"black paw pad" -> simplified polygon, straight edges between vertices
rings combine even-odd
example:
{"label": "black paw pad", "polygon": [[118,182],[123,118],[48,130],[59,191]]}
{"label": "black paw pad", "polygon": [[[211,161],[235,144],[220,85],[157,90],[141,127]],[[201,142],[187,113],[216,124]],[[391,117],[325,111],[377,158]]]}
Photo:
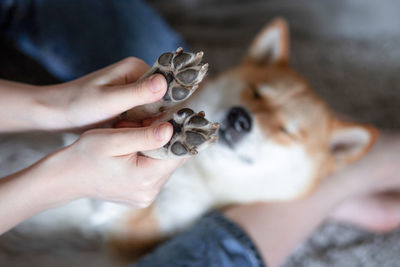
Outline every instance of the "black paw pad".
{"label": "black paw pad", "polygon": [[186,98],[190,92],[190,91],[184,88],[175,86],[177,87],[172,88],[172,98],[175,100],[182,100]]}
{"label": "black paw pad", "polygon": [[206,140],[201,134],[191,131],[187,131],[186,134],[186,141],[189,145],[193,146],[197,146],[205,142]]}
{"label": "black paw pad", "polygon": [[189,123],[195,126],[204,126],[208,124],[208,121],[203,117],[199,116],[196,116],[192,117],[189,121]]}
{"label": "black paw pad", "polygon": [[158,58],[158,63],[163,66],[169,66],[171,62],[173,55],[173,53],[168,52],[163,54]]}
{"label": "black paw pad", "polygon": [[188,152],[187,151],[185,147],[184,148],[183,144],[178,141],[176,142],[172,145],[171,150],[174,154],[179,156],[184,155]]}
{"label": "black paw pad", "polygon": [[180,116],[184,115],[185,117],[189,117],[190,115],[194,114],[194,111],[188,108],[184,108],[182,109],[181,109],[176,113]]}
{"label": "black paw pad", "polygon": [[179,69],[187,63],[192,57],[189,53],[184,53],[186,52],[179,54],[173,59],[173,62],[175,69]]}
{"label": "black paw pad", "polygon": [[195,80],[198,76],[198,71],[192,69],[188,69],[188,70],[183,71],[177,74],[177,79],[178,79],[184,84],[190,84],[195,81]]}

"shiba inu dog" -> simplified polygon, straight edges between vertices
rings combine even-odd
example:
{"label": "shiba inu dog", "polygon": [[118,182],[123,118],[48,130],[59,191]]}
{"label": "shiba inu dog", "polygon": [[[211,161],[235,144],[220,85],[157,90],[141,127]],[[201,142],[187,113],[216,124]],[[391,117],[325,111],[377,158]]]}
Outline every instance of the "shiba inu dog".
{"label": "shiba inu dog", "polygon": [[[160,150],[143,153],[158,158],[183,157],[192,156],[204,148],[208,150],[193,157],[174,173],[154,203],[146,209],[136,210],[118,204],[106,203],[85,199],[75,201],[63,207],[41,214],[30,220],[36,230],[49,236],[73,229],[81,235],[72,235],[67,238],[98,237],[113,248],[137,256],[150,246],[184,229],[209,210],[236,203],[248,203],[258,201],[287,201],[306,196],[327,175],[362,157],[374,143],[378,132],[372,127],[355,123],[344,122],[335,117],[326,104],[314,94],[307,82],[289,67],[289,37],[287,23],[282,19],[275,19],[258,34],[241,64],[221,74],[198,89],[198,84],[204,76],[208,66],[200,63],[202,54],[183,53],[180,49],[174,53],[164,53],[157,61],[157,71],[154,67],[151,72],[160,71],[173,77],[167,77],[170,89],[161,102],[127,112],[126,117],[143,116],[170,109],[169,119],[176,130],[172,141]],[[202,112],[195,114],[192,110],[205,110],[206,120]],[[29,226],[29,221],[24,224],[25,229]]]}
{"label": "shiba inu dog", "polygon": [[275,19],[258,34],[241,64],[221,74],[198,90],[183,105],[196,110],[204,110],[209,121],[219,121],[219,140],[205,152],[193,158],[175,173],[153,205],[145,211],[129,212],[121,217],[113,232],[112,239],[121,248],[132,248],[137,251],[147,243],[158,238],[170,235],[186,227],[208,210],[234,203],[247,203],[257,201],[285,201],[307,196],[324,176],[356,160],[366,153],[376,140],[377,132],[373,127],[354,123],[344,122],[335,117],[325,103],[313,93],[309,85],[289,67],[289,36],[287,24],[283,19]]}

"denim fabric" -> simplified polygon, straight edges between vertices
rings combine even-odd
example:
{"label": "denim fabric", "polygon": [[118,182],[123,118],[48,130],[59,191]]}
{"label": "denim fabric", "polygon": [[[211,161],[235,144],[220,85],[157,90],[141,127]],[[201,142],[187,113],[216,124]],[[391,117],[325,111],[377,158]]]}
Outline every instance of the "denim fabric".
{"label": "denim fabric", "polygon": [[171,267],[258,267],[265,266],[260,256],[252,242],[242,229],[226,218],[219,213],[215,212],[204,217],[192,227],[188,230],[161,245],[131,267],[152,267],[156,266]]}
{"label": "denim fabric", "polygon": [[185,46],[180,36],[175,33],[154,10],[141,0],[1,0],[0,5],[0,30],[7,38],[11,39],[19,50],[38,61],[51,73],[63,81],[70,80],[115,62],[128,56],[135,56],[141,58],[148,64],[152,64],[161,53],[174,50],[180,46]]}

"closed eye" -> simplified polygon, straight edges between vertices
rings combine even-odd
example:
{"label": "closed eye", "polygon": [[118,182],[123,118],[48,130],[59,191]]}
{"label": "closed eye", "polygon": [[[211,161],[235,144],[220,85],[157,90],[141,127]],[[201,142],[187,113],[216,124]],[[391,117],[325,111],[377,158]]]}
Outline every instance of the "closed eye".
{"label": "closed eye", "polygon": [[289,135],[291,135],[285,126],[280,126],[279,130],[283,133]]}
{"label": "closed eye", "polygon": [[252,91],[253,94],[253,98],[258,100],[262,98],[261,94],[260,94],[256,85],[252,84],[249,85],[249,86]]}
{"label": "closed eye", "polygon": [[299,136],[295,133],[288,130],[288,128],[282,125],[279,128],[280,132],[281,132],[287,136],[295,140],[298,140],[299,138]]}

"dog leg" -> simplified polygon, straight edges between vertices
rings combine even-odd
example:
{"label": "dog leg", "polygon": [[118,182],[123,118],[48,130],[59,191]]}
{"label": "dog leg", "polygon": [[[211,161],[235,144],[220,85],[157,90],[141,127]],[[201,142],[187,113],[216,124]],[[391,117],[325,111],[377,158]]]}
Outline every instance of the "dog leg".
{"label": "dog leg", "polygon": [[156,116],[161,113],[182,102],[189,98],[198,87],[198,85],[203,79],[208,69],[208,64],[200,64],[204,52],[193,53],[183,52],[183,48],[179,48],[174,52],[168,52],[161,55],[156,61],[151,69],[139,79],[144,79],[156,73],[162,74],[166,79],[168,84],[168,88],[163,98],[157,102],[136,107],[122,114],[122,119],[133,120],[141,120],[145,118]]}
{"label": "dog leg", "polygon": [[219,123],[212,123],[204,118],[204,112],[195,113],[194,111],[188,108],[183,108],[172,115],[172,119],[168,120],[174,127],[174,132],[170,141],[165,145],[159,149],[141,152],[143,154],[150,157],[159,159],[176,158],[181,158],[190,157],[205,149],[217,141],[217,137],[216,132],[219,127]]}

